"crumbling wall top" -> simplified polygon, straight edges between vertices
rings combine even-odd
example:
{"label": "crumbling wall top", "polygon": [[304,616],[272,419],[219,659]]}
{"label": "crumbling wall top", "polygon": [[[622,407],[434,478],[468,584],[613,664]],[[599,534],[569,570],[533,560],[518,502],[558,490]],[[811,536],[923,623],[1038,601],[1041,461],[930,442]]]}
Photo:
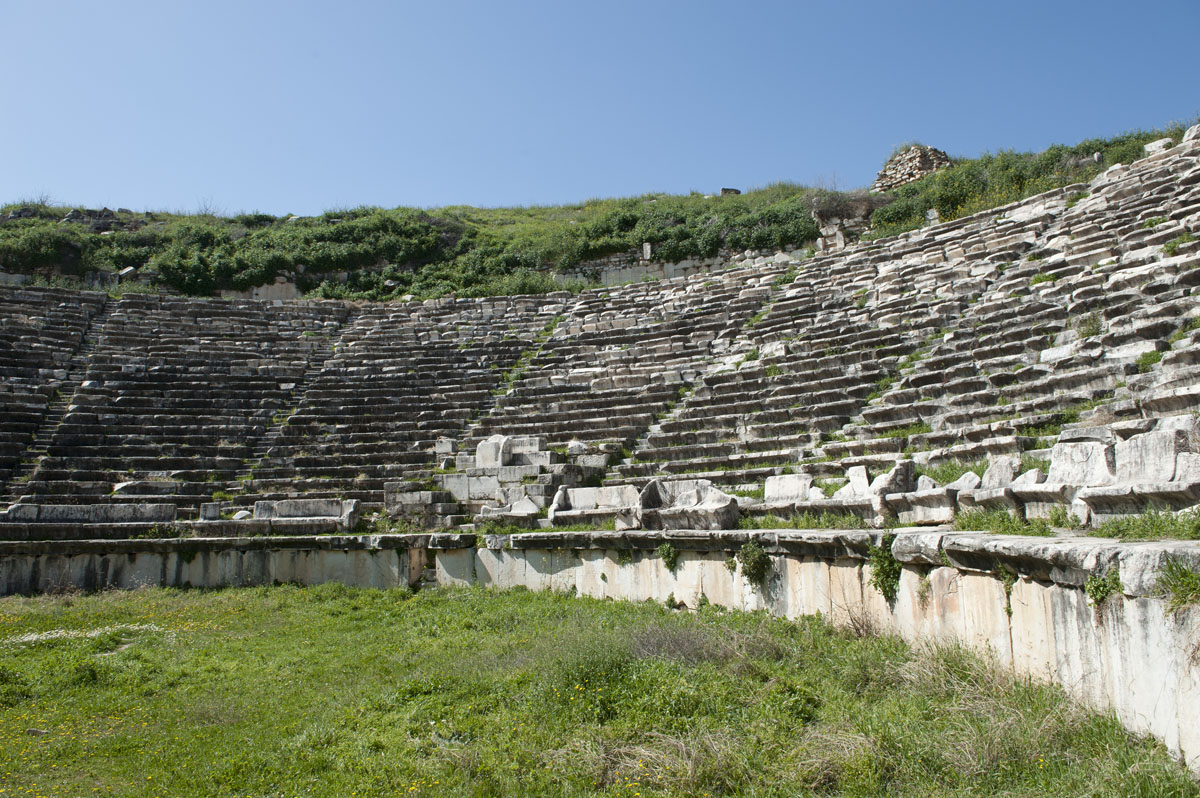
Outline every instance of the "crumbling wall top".
{"label": "crumbling wall top", "polygon": [[919,179],[951,165],[951,160],[945,152],[931,147],[915,144],[893,156],[878,174],[869,191],[878,192],[890,190],[896,187]]}

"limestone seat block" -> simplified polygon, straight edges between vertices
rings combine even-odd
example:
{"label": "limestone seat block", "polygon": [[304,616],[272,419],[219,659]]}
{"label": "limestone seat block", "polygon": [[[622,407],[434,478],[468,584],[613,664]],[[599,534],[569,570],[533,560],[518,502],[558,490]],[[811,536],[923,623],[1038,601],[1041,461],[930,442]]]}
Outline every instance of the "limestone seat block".
{"label": "limestone seat block", "polygon": [[654,479],[643,488],[640,497],[643,524],[648,528],[719,530],[736,528],[740,517],[737,499],[716,488],[710,480],[678,480],[670,481]]}

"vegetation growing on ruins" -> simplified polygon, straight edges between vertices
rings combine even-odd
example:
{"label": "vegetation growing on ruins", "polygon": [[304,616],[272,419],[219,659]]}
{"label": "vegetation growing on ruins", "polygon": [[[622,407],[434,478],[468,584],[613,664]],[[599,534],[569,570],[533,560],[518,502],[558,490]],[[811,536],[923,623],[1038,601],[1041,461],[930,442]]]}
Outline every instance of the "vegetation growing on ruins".
{"label": "vegetation growing on ruins", "polygon": [[827,511],[816,513],[806,511],[786,517],[773,515],[759,516],[744,516],[739,523],[739,528],[744,529],[859,529],[865,527],[865,522],[860,516],[849,513],[835,513]]}
{"label": "vegetation growing on ruins", "polygon": [[1158,588],[1167,599],[1170,611],[1178,611],[1189,605],[1200,604],[1200,570],[1190,566],[1178,557],[1167,556],[1159,575]]}
{"label": "vegetation growing on ruins", "polygon": [[1051,686],[1013,676],[958,647],[912,649],[894,637],[857,637],[813,617],[792,621],[704,606],[694,613],[671,611],[656,603],[613,603],[518,591],[375,591],[330,584],[311,588],[282,587],[211,591],[146,590],[79,596],[0,599],[0,758],[0,790],[33,795],[410,795],[650,796],[842,794],[846,795],[1200,795],[1200,788],[1159,743],[1124,732],[1112,714],[1090,714]]}
{"label": "vegetation growing on ruins", "polygon": [[942,486],[955,481],[970,471],[982,477],[989,464],[988,460],[985,458],[969,462],[954,460],[944,461],[935,465],[915,465],[914,472],[914,477],[927,476]]}
{"label": "vegetation growing on ruins", "polygon": [[1190,511],[1175,513],[1152,511],[1144,514],[1117,519],[1106,522],[1096,529],[1091,531],[1092,535],[1130,540],[1147,540],[1170,539],[1200,540],[1200,512]]}
{"label": "vegetation growing on ruins", "polygon": [[1165,254],[1172,257],[1176,255],[1180,246],[1197,240],[1193,234],[1189,233],[1185,233],[1163,244],[1163,250]]}
{"label": "vegetation growing on ruins", "polygon": [[678,565],[680,554],[673,544],[669,542],[664,542],[657,547],[656,552],[663,562],[669,571],[674,572]]}
{"label": "vegetation growing on ruins", "polygon": [[1044,520],[1018,518],[1011,515],[1004,509],[976,510],[958,514],[955,519],[954,529],[962,531],[990,532],[996,534],[1050,536],[1054,531]]}
{"label": "vegetation growing on ruins", "polygon": [[888,602],[894,601],[897,595],[902,569],[901,564],[895,559],[891,548],[895,538],[895,534],[884,534],[878,546],[871,545],[868,549],[868,561],[870,568],[869,584],[878,590]]}
{"label": "vegetation growing on ruins", "polygon": [[[872,229],[864,238],[879,238],[922,227],[928,211],[936,210],[942,220],[946,221],[1004,205],[1046,191],[1088,181],[1101,171],[1117,163],[1128,164],[1142,157],[1144,144],[1168,136],[1179,143],[1186,126],[1174,125],[1164,130],[1135,131],[1106,139],[1089,139],[1072,146],[1055,145],[1040,153],[1020,153],[1005,151],[972,159],[952,159],[952,167],[893,190],[896,201],[872,213]],[[1072,194],[1071,204],[1085,197],[1085,193]]]}
{"label": "vegetation growing on ruins", "polygon": [[752,584],[762,586],[771,568],[771,558],[756,540],[751,539],[742,544],[736,554],[736,558],[741,567],[744,578]]}
{"label": "vegetation growing on ruins", "polygon": [[[1200,513],[1191,510],[1174,513],[1152,510],[1145,513],[1107,521],[1093,529],[1082,530],[1086,535],[1127,540],[1200,540]],[[976,510],[957,514],[953,528],[962,531],[976,531],[1000,534],[1047,536],[1054,534],[1056,529],[1080,530],[1083,525],[1065,506],[1054,507],[1048,520],[1018,518],[1001,509],[993,510]]]}
{"label": "vegetation growing on ruins", "polygon": [[1092,605],[1097,609],[1101,609],[1110,597],[1121,594],[1122,588],[1118,567],[1114,566],[1102,575],[1090,575],[1085,582],[1085,592]]}
{"label": "vegetation growing on ruins", "polygon": [[[283,273],[296,274],[301,287],[315,296],[388,300],[411,294],[419,298],[447,295],[470,296],[542,293],[580,287],[554,279],[554,273],[572,273],[585,263],[614,253],[633,253],[649,242],[653,260],[670,261],[731,251],[800,247],[816,240],[818,231],[811,212],[834,215],[855,202],[855,195],[783,182],[733,196],[655,194],[623,199],[595,199],[574,205],[484,209],[461,206],[433,209],[363,207],[331,210],[317,217],[279,217],[259,212],[220,217],[211,213],[116,213],[117,229],[93,232],[83,224],[60,221],[73,209],[40,199],[0,206],[0,218],[17,209],[31,214],[0,223],[0,267],[10,272],[35,273],[51,283],[90,271],[114,272],[133,266],[178,292],[200,295],[267,284]],[[895,201],[874,211],[868,240],[920,227],[928,210],[937,209],[943,221],[995,207],[1050,189],[1086,181],[1108,165],[1141,158],[1143,144],[1165,135],[1180,139],[1182,126],[1052,147],[1038,154],[1006,152],[956,160],[950,168],[889,192]],[[1191,238],[1183,237],[1163,246],[1169,255]]]}

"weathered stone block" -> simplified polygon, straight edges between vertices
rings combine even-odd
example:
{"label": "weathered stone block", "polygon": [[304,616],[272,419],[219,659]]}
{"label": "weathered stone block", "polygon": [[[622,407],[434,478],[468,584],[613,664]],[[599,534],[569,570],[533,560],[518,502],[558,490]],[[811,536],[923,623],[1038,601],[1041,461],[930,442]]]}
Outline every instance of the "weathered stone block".
{"label": "weathered stone block", "polygon": [[498,468],[507,464],[511,458],[512,450],[512,439],[503,435],[493,435],[477,445],[475,456],[475,467],[483,469]]}
{"label": "weathered stone block", "polygon": [[1098,440],[1058,443],[1052,448],[1050,468],[1046,483],[1057,483],[1076,487],[1109,485],[1114,481],[1116,474],[1115,451],[1111,442]]}
{"label": "weathered stone block", "polygon": [[765,481],[764,502],[785,502],[806,501],[813,484],[813,478],[811,474],[794,474],[788,475],[768,476]]}

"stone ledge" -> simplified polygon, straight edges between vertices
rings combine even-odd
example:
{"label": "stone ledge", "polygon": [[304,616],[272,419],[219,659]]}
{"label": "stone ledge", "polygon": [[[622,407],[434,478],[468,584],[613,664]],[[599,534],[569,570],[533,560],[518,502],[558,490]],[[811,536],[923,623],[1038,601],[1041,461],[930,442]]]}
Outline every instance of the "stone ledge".
{"label": "stone ledge", "polygon": [[773,530],[703,531],[549,532],[486,536],[485,547],[494,550],[611,550],[652,551],[665,542],[682,552],[732,552],[753,539],[769,554],[810,557],[828,560],[850,559],[867,560],[870,548],[881,546],[886,535],[895,535],[891,553],[901,564],[919,567],[949,566],[961,571],[993,575],[1008,572],[1033,580],[1081,589],[1090,576],[1101,576],[1118,566],[1125,595],[1136,597],[1160,595],[1156,584],[1167,557],[1177,558],[1192,568],[1200,568],[1200,541],[1123,541],[1082,536],[1039,537],[951,531],[936,527],[912,527],[899,530]]}
{"label": "stone ledge", "polygon": [[338,535],[271,537],[226,537],[51,541],[0,541],[0,557],[11,556],[110,554],[246,551],[301,550],[344,550],[463,549],[475,547],[475,535],[434,533],[403,535]]}

